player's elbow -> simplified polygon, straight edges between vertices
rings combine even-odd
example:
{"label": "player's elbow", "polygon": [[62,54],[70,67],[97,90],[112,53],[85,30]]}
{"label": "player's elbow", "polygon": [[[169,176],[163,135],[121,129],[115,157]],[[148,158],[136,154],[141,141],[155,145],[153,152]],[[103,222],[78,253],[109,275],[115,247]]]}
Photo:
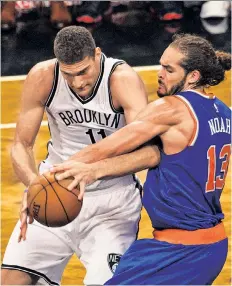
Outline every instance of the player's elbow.
{"label": "player's elbow", "polygon": [[10,153],[12,161],[13,160],[14,161],[17,156],[18,153],[20,148],[19,147],[19,143],[18,142],[14,142],[11,147]]}
{"label": "player's elbow", "polygon": [[14,141],[14,143],[12,144],[10,152],[11,158],[14,161],[16,161],[18,157],[21,154],[25,152],[32,152],[33,150],[33,146],[26,144],[25,144],[20,141]]}

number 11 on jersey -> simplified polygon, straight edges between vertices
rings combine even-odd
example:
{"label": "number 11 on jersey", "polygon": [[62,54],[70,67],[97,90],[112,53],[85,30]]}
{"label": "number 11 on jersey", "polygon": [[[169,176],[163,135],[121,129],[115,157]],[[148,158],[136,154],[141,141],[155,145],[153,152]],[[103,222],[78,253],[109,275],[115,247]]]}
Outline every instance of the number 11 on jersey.
{"label": "number 11 on jersey", "polygon": [[[95,140],[94,134],[92,129],[87,129],[89,130],[85,133],[89,135],[90,139],[92,144],[96,143],[96,138]],[[96,131],[97,134],[101,135],[101,136],[103,140],[106,136],[104,129],[100,129],[97,133]]]}

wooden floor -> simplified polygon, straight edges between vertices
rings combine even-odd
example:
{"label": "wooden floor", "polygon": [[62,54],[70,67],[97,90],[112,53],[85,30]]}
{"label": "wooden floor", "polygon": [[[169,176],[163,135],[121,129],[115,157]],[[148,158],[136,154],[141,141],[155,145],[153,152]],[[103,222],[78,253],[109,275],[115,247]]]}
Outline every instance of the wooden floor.
{"label": "wooden floor", "polygon": [[[1,163],[1,171],[2,185],[1,200],[2,204],[1,229],[1,258],[3,256],[7,243],[13,228],[18,218],[19,211],[23,186],[14,175],[10,161],[9,152],[15,130],[14,126],[9,125],[7,129],[5,125],[1,127]],[[23,81],[15,81],[5,82],[2,82],[2,124],[12,123],[16,122],[19,109],[20,92],[22,87]],[[225,222],[226,230],[230,240],[230,245],[229,254],[225,265],[222,271],[214,283],[214,285],[231,285],[231,169],[228,174],[226,184],[221,199],[223,208],[225,215]],[[65,270],[62,281],[62,285],[76,285],[81,284],[85,273],[84,269],[77,259],[73,256]],[[49,133],[46,126],[40,128],[40,131],[36,141],[35,151],[37,162],[45,158],[46,153],[46,143],[49,137]],[[157,86],[157,72],[153,70],[151,71],[143,71],[139,72],[145,83],[149,96],[149,100],[153,100],[157,97],[155,93]],[[229,106],[231,106],[231,90],[230,73],[227,73],[227,80],[215,88],[210,89]],[[142,217],[140,225],[139,238],[151,237],[152,228],[149,220],[144,210],[142,210]],[[144,183],[146,172],[144,171],[139,173],[140,178]]]}

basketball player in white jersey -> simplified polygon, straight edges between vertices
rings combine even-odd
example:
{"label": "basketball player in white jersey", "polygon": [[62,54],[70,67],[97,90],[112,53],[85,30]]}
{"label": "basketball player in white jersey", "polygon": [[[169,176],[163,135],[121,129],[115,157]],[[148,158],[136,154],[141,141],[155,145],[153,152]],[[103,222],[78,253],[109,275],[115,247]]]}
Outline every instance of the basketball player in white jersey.
{"label": "basketball player in white jersey", "polygon": [[[48,170],[52,165],[63,162],[68,159],[86,146],[94,143],[111,134],[133,120],[140,110],[147,106],[147,98],[143,83],[134,70],[123,61],[106,57],[96,45],[91,35],[84,27],[71,26],[61,30],[55,38],[54,47],[55,59],[39,63],[32,68],[25,81],[22,96],[21,107],[12,152],[12,159],[15,172],[27,188],[31,184],[38,174]],[[24,192],[20,218],[9,241],[2,264],[2,284],[7,285],[59,285],[64,268],[74,252],[86,268],[86,275],[83,284],[103,284],[112,276],[121,256],[136,238],[141,207],[139,184],[134,175],[127,175],[122,177],[98,181],[87,187],[82,209],[80,215],[71,223],[66,226],[58,228],[48,228],[35,221],[31,224],[27,225],[27,194]],[[48,157],[41,163],[38,171],[35,162],[33,147],[45,110],[48,118],[51,139],[48,144]],[[135,171],[153,166],[154,162],[151,152],[156,152],[152,146],[146,146],[130,154],[121,157],[121,164],[132,164],[136,160]],[[31,216],[28,222],[33,222]]]}

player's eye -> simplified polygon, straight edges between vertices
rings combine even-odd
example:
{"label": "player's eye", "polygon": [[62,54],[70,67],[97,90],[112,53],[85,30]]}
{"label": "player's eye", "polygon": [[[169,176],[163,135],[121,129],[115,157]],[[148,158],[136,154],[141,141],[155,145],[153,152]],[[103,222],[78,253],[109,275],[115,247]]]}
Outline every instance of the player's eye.
{"label": "player's eye", "polygon": [[67,73],[63,73],[65,77],[71,77],[73,76]]}
{"label": "player's eye", "polygon": [[83,75],[86,74],[89,69],[89,67],[87,67],[87,68],[80,72],[79,75]]}

